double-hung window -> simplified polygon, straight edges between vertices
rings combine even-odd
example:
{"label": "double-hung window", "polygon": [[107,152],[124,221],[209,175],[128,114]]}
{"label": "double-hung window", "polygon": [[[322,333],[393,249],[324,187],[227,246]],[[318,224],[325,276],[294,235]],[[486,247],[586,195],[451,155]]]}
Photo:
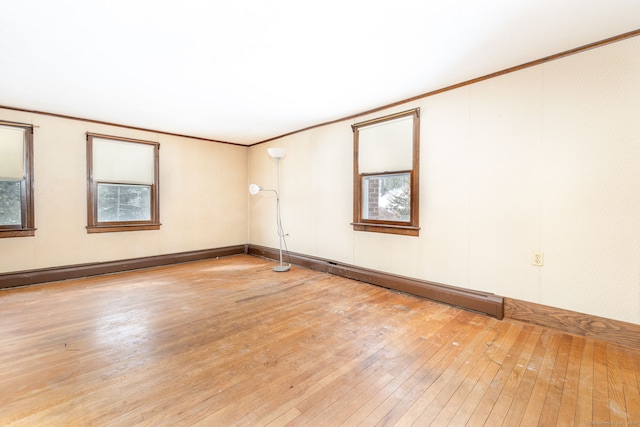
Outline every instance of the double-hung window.
{"label": "double-hung window", "polygon": [[87,171],[88,233],[95,233],[140,230],[155,230],[160,228],[159,215],[159,143],[92,134],[87,134]]}
{"label": "double-hung window", "polygon": [[0,122],[0,237],[12,237],[33,236],[35,232],[33,185],[33,129],[32,125],[17,124],[9,122]]}
{"label": "double-hung window", "polygon": [[353,124],[354,138],[354,230],[418,236],[419,230],[418,220],[419,172],[419,108],[359,123]]}

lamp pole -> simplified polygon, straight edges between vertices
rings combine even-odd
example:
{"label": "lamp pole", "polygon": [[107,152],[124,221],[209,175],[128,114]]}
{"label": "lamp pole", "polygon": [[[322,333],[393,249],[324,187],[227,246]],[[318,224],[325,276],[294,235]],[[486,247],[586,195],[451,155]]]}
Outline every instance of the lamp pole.
{"label": "lamp pole", "polygon": [[279,170],[279,165],[281,157],[279,155],[278,157],[274,157],[276,161],[277,175],[276,197],[277,211],[277,230],[279,238],[279,266],[274,267],[272,271],[279,272],[285,272],[290,270],[290,266],[286,265],[287,266],[283,265],[282,242],[284,238],[284,233],[281,220],[280,197]]}
{"label": "lamp pole", "polygon": [[276,195],[276,202],[277,208],[276,212],[277,216],[277,232],[279,239],[279,265],[273,268],[273,271],[278,272],[285,272],[290,270],[290,265],[284,265],[283,263],[282,244],[285,236],[283,230],[281,218],[280,199],[279,168],[280,168],[279,164],[281,159],[286,154],[286,150],[283,148],[277,148],[273,147],[267,149],[270,156],[276,160],[277,178],[277,185],[275,190],[269,189],[264,189],[256,184],[249,184],[249,194],[254,195],[261,191],[273,191]]}

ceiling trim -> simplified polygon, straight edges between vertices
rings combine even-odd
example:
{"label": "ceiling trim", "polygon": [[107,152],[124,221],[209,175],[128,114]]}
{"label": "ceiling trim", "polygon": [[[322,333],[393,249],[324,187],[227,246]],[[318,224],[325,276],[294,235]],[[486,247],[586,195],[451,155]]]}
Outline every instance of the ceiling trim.
{"label": "ceiling trim", "polygon": [[59,118],[79,121],[96,124],[116,127],[165,135],[199,140],[218,143],[234,145],[246,147],[248,145],[201,137],[156,130],[152,129],[103,121],[78,117],[42,111],[28,109],[8,106],[0,105],[0,109],[36,114]]}
{"label": "ceiling trim", "polygon": [[310,126],[258,142],[247,146],[252,146],[262,144],[281,138],[305,131],[347,120],[351,120],[361,116],[381,111],[407,103],[459,88],[497,77],[531,67],[579,53],[630,38],[640,36],[640,29],[632,31],[585,45],[535,60],[516,66],[505,69],[466,81],[428,92],[409,98],[379,107],[356,114]]}
{"label": "ceiling trim", "polygon": [[632,31],[598,41],[532,61],[442,88],[424,93],[379,107],[330,121],[320,123],[286,133],[250,144],[244,144],[176,133],[97,120],[78,117],[43,111],[0,105],[1,109],[30,113],[96,124],[105,125],[129,129],[159,134],[238,146],[249,147],[266,143],[288,136],[324,126],[352,119],[414,101],[459,88],[548,62],[630,38],[640,36],[640,28]]}

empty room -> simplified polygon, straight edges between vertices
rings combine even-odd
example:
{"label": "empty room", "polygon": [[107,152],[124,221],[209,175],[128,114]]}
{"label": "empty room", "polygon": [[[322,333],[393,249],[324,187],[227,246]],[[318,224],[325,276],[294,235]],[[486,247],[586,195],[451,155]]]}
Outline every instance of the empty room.
{"label": "empty room", "polygon": [[538,0],[433,1],[329,0],[324,2],[187,0],[27,1],[3,3],[0,23],[0,425],[15,426],[549,426],[640,425],[640,3],[636,0],[542,2]]}

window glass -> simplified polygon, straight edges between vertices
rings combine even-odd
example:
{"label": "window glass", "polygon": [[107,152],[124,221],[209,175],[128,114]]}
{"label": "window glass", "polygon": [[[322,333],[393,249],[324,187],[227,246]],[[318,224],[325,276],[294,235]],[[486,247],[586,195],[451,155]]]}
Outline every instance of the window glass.
{"label": "window glass", "polygon": [[149,221],[151,218],[151,187],[147,185],[135,185],[103,184],[98,183],[98,222],[144,221]]}
{"label": "window glass", "polygon": [[403,173],[401,174],[371,175],[363,177],[363,206],[362,213],[363,219],[395,221],[410,223],[411,214],[411,200],[410,173]]}
{"label": "window glass", "polygon": [[17,181],[0,181],[0,226],[5,225],[21,225],[22,219],[21,186],[21,182]]}

